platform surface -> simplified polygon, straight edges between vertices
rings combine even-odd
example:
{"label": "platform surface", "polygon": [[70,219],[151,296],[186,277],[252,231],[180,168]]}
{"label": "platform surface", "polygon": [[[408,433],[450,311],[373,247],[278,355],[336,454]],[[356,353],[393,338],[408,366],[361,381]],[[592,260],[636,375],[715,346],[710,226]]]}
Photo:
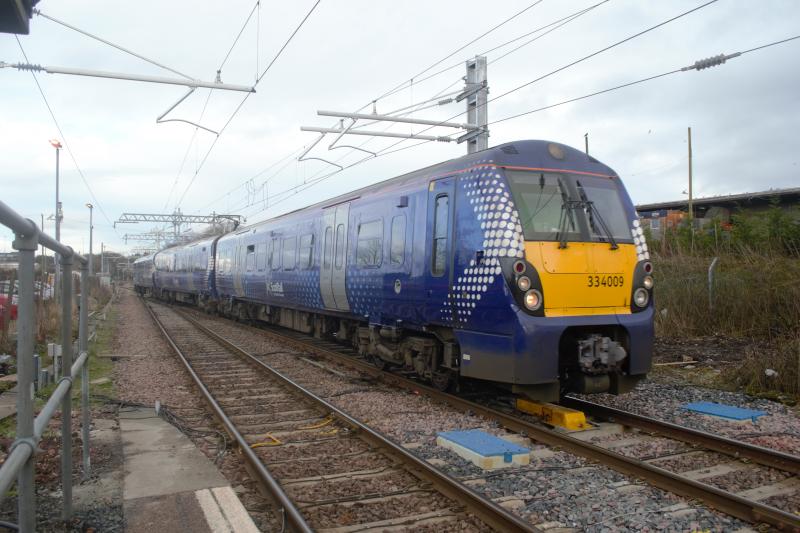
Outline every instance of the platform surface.
{"label": "platform surface", "polygon": [[157,416],[151,407],[120,412],[119,420],[124,460],[123,504],[127,531],[149,533],[156,531],[217,532],[257,533],[257,528],[227,481],[208,458],[198,450],[190,440],[173,426]]}
{"label": "platform surface", "polygon": [[694,402],[682,406],[684,409],[704,414],[735,420],[746,420],[750,419],[754,420],[759,417],[766,415],[766,412],[710,402]]}
{"label": "platform surface", "polygon": [[500,438],[481,430],[466,430],[464,431],[456,431],[442,432],[438,433],[438,437],[451,441],[467,449],[485,457],[494,456],[503,456],[506,454],[528,454],[530,450]]}

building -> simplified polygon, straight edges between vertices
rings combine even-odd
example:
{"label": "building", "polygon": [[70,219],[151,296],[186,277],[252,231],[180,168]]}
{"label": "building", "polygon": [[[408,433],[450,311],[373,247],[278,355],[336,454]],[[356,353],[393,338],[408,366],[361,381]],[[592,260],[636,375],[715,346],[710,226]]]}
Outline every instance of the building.
{"label": "building", "polygon": [[[721,221],[723,227],[731,228],[731,216],[737,213],[744,212],[756,213],[761,211],[765,211],[775,206],[788,210],[797,210],[800,205],[800,188],[788,188],[786,189],[773,189],[765,191],[693,199],[693,214],[697,224],[701,225],[706,221],[714,219]],[[688,216],[688,198],[679,200],[648,204],[637,205],[636,209],[645,227],[649,228],[652,236],[657,238],[666,230],[677,226]]]}
{"label": "building", "polygon": [[9,253],[0,253],[0,270],[17,270],[19,265],[19,254],[16,252],[11,252]]}

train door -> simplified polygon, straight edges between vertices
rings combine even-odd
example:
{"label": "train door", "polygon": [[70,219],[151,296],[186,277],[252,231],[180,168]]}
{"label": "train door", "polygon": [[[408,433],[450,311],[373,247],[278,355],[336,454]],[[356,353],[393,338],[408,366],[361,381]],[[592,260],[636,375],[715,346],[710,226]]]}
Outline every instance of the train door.
{"label": "train door", "polygon": [[320,269],[320,288],[324,306],[328,309],[343,311],[349,311],[350,309],[346,294],[345,280],[347,263],[347,241],[349,217],[349,202],[328,208],[323,211],[322,258]]}
{"label": "train door", "polygon": [[232,251],[233,255],[233,270],[234,292],[237,297],[243,297],[245,293],[244,292],[244,248],[242,247],[241,238],[236,238],[234,247]]}
{"label": "train door", "polygon": [[443,318],[450,316],[451,301],[447,299],[452,286],[454,225],[454,211],[455,177],[449,177],[430,182],[429,187],[426,232],[426,251],[425,255],[428,259],[425,272],[426,286],[425,313],[426,322],[440,323]]}

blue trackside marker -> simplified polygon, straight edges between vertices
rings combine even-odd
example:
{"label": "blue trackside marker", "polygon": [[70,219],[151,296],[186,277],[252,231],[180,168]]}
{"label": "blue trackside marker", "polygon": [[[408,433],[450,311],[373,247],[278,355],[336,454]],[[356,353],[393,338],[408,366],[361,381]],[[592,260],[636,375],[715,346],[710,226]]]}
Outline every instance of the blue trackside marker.
{"label": "blue trackside marker", "polygon": [[528,454],[530,450],[507,441],[481,430],[468,430],[464,431],[458,431],[440,432],[437,436],[457,444],[484,457],[497,456],[503,456],[504,462],[511,463],[513,455],[520,454]]}
{"label": "blue trackside marker", "polygon": [[700,413],[739,421],[750,419],[755,422],[757,418],[766,415],[766,412],[710,402],[694,402],[682,406],[682,408],[691,411]]}

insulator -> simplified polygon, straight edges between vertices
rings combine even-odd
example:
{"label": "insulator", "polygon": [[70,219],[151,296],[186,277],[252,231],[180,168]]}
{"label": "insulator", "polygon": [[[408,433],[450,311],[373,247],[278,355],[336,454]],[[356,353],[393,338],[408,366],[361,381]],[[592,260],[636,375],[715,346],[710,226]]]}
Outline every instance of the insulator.
{"label": "insulator", "polygon": [[704,59],[699,60],[694,63],[693,68],[699,71],[700,70],[724,64],[728,57],[724,54],[719,54],[719,55]]}
{"label": "insulator", "polygon": [[26,64],[19,64],[15,66],[20,70],[25,71],[40,71],[44,69],[40,66],[42,65]]}

